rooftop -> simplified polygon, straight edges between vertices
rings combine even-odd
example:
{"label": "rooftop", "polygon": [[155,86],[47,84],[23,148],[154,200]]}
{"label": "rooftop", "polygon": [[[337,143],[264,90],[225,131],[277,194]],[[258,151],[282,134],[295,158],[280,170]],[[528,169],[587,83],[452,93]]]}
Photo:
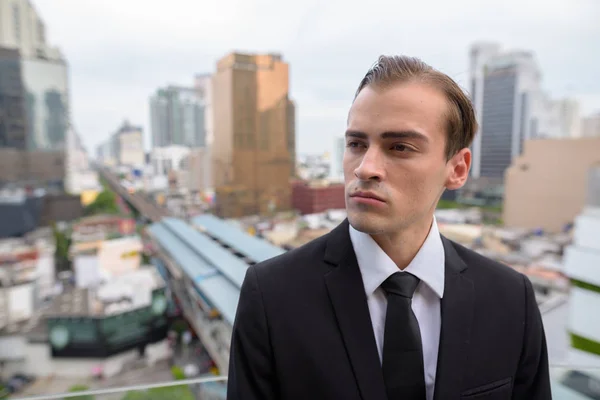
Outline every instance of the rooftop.
{"label": "rooftop", "polygon": [[228,323],[233,324],[241,287],[248,265],[268,259],[285,251],[255,237],[250,236],[239,229],[211,215],[203,215],[193,219],[193,226],[177,218],[165,218],[161,221],[150,226],[148,231],[160,247],[181,269],[194,284],[197,290],[206,298],[210,305],[218,309],[223,317]]}
{"label": "rooftop", "polygon": [[250,235],[238,228],[211,214],[203,214],[192,219],[192,224],[202,232],[216,240],[226,247],[230,248],[235,252],[248,259],[252,263],[257,263],[284,253],[286,251],[266,241]]}
{"label": "rooftop", "polygon": [[48,310],[44,313],[46,317],[100,317],[129,311],[150,305],[151,301],[152,291],[164,287],[165,283],[159,273],[153,268],[143,268],[138,270],[132,271],[111,280],[94,289],[80,288],[73,288],[56,297]]}

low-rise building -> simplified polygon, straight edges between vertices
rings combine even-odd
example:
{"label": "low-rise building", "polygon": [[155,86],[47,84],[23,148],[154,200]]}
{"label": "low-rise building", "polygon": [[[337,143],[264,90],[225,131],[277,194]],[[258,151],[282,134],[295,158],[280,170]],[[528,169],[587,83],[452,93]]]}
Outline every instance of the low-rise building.
{"label": "low-rise building", "polygon": [[25,370],[37,376],[53,375],[59,377],[84,378],[99,375],[107,377],[115,376],[133,364],[141,363],[151,365],[169,356],[170,352],[166,339],[168,327],[166,313],[169,300],[164,281],[154,267],[129,272],[95,288],[70,288],[55,299],[50,307],[36,316],[21,338]]}
{"label": "low-rise building", "polygon": [[338,183],[332,183],[328,181],[295,181],[292,186],[292,206],[302,214],[311,214],[324,212],[330,209],[341,209],[345,208],[345,189],[344,184]]}
{"label": "low-rise building", "polygon": [[73,244],[70,250],[70,254],[72,261],[75,274],[75,283],[77,288],[92,288],[121,275],[134,271],[140,268],[141,264],[141,255],[143,248],[142,240],[137,236],[129,236],[110,240],[101,240],[88,242],[84,242]]}
{"label": "low-rise building", "polygon": [[42,229],[34,232],[22,238],[13,238],[0,241],[0,365],[0,377],[6,377],[15,373],[24,372],[25,364],[24,342],[22,333],[39,307],[47,299],[56,293],[55,287],[54,242],[51,232],[47,229]]}

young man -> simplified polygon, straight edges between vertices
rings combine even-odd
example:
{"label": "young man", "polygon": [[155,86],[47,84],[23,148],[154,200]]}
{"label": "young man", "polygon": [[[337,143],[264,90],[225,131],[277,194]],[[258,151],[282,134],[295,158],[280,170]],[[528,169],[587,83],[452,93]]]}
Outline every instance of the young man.
{"label": "young man", "polygon": [[232,337],[228,392],[228,400],[310,399],[377,400],[515,399],[542,400],[551,398],[545,334],[531,283],[524,276],[508,268],[440,236],[433,213],[444,190],[461,188],[467,179],[471,161],[470,146],[477,128],[472,104],[457,84],[450,78],[417,59],[406,57],[381,57],[362,80],[349,113],[344,160],[347,220],[328,234],[300,248],[249,268],[242,288]]}

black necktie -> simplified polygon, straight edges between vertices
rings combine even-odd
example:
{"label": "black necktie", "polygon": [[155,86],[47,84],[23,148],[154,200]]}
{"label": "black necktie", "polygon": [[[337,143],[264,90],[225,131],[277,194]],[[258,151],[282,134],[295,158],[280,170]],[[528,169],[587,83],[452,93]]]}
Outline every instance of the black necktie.
{"label": "black necktie", "polygon": [[426,396],[423,356],[421,337],[418,322],[411,308],[412,297],[419,282],[418,278],[407,272],[397,272],[390,276],[380,287],[386,292],[388,303],[385,324],[382,367],[388,400],[424,400]]}

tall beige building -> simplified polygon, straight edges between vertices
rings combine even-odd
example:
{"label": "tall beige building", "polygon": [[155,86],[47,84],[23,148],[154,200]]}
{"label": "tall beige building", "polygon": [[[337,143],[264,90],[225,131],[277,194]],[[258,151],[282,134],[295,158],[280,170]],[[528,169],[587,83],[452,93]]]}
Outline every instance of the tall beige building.
{"label": "tall beige building", "polygon": [[600,137],[593,138],[530,140],[525,142],[524,153],[514,160],[513,164],[508,168],[505,177],[505,185],[503,215],[504,224],[509,227],[519,227],[531,229],[540,228],[549,231],[560,231],[567,223],[572,223],[577,215],[581,213],[586,203],[586,194],[589,170],[594,166],[600,165]]}
{"label": "tall beige building", "polygon": [[138,126],[133,126],[127,121],[125,121],[115,135],[115,139],[117,142],[119,164],[140,168],[145,165],[145,157],[142,128]]}
{"label": "tall beige building", "polygon": [[218,61],[217,70],[213,78],[214,139],[212,149],[212,169],[216,198],[216,214],[230,218],[256,214],[263,214],[272,211],[289,209],[291,205],[291,187],[290,178],[293,173],[295,152],[294,105],[289,96],[289,64],[283,61],[280,55],[273,54],[255,55],[232,53]]}

